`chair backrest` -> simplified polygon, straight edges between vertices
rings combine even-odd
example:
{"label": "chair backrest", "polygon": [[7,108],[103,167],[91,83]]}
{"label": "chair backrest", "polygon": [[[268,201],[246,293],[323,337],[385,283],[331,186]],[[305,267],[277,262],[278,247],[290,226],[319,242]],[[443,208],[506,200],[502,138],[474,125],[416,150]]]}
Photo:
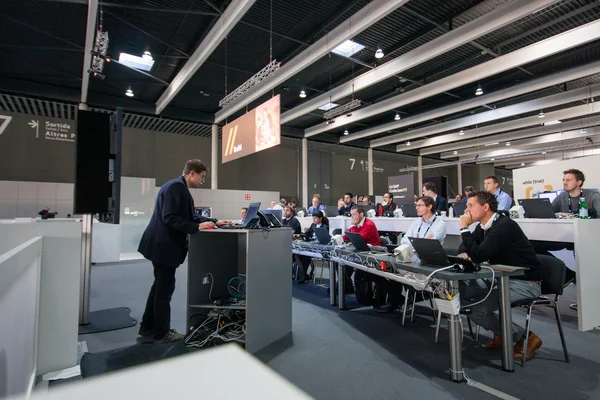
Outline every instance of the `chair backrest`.
{"label": "chair backrest", "polygon": [[564,283],[566,271],[566,266],[563,261],[555,257],[547,255],[539,255],[538,253],[537,257],[540,263],[541,268],[542,280],[541,290],[542,294],[551,294],[562,295],[564,287]]}

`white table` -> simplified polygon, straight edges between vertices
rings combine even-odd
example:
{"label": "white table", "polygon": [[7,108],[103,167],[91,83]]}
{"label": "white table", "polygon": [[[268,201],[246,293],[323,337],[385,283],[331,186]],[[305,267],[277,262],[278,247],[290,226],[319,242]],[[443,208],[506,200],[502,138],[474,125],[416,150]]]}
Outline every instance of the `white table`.
{"label": "white table", "polygon": [[[597,248],[600,243],[600,219],[589,220],[569,219],[515,219],[530,240],[537,240],[563,242],[572,242],[575,246],[575,267],[577,279],[578,325],[580,331],[586,331],[600,325],[600,307],[596,307],[600,302],[600,268],[597,258],[600,253],[597,253]],[[396,218],[376,217],[372,219],[380,231],[405,232],[416,218]],[[337,229],[348,230],[351,225],[351,219],[347,217],[329,217],[330,225],[330,231]],[[441,217],[447,223],[447,235],[460,235],[458,218]],[[304,231],[313,222],[311,217],[298,218]]]}

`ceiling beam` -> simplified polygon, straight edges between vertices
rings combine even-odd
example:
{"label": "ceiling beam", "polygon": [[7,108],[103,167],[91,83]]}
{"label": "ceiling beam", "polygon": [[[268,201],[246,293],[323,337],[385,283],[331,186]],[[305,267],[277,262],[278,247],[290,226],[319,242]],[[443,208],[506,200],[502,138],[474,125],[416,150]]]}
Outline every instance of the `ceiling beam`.
{"label": "ceiling beam", "polygon": [[[540,121],[537,115],[534,116],[496,124],[464,131],[463,137],[456,133],[452,133],[422,140],[411,143],[411,146],[397,146],[397,151],[413,150],[415,148],[419,148],[433,146],[453,142],[457,142],[464,139],[464,137],[479,137],[491,135],[495,133],[504,132],[537,125]],[[583,115],[587,115],[600,112],[600,102],[594,102],[583,105],[552,112],[545,112],[547,121],[558,120],[562,120],[581,117]]]}
{"label": "ceiling beam", "polygon": [[[322,123],[305,130],[305,137],[309,137],[338,128],[391,110],[398,109],[409,104],[422,100],[441,93],[506,71],[578,46],[600,38],[600,19],[544,40],[465,70],[430,83],[421,87],[369,106],[354,111],[350,117],[338,119],[338,123],[328,124]],[[379,139],[377,143],[383,143]],[[395,143],[392,141],[387,144]]]}
{"label": "ceiling beam", "polygon": [[160,114],[176,96],[197,71],[251,7],[256,0],[233,0],[226,10],[222,14],[211,30],[202,41],[161,96],[156,103],[156,113]]}
{"label": "ceiling beam", "polygon": [[[441,132],[456,131],[453,135],[459,140],[463,140],[469,137],[469,133],[477,132],[477,129],[465,130],[466,127],[475,126],[489,122],[545,109],[560,105],[582,100],[600,95],[600,84],[589,87],[584,87],[565,92],[504,107],[471,115],[461,118],[433,125],[428,126],[393,136],[396,141],[404,141],[411,140],[433,135]],[[374,144],[380,145],[378,140],[373,140],[371,143],[374,148]],[[462,129],[465,134],[461,135],[458,132]],[[387,140],[387,138],[383,138],[381,141]],[[403,148],[400,144],[399,148]],[[540,123],[539,118],[537,123]]]}
{"label": "ceiling beam", "polygon": [[[582,127],[582,121],[577,121],[575,125],[579,125],[576,129],[568,130],[562,130],[555,133],[526,138],[519,140],[510,140],[511,146],[505,146],[505,141],[497,140],[500,143],[495,147],[486,147],[482,145],[461,150],[457,156],[452,152],[448,152],[440,154],[442,159],[454,158],[474,155],[479,154],[481,157],[508,154],[521,151],[524,149],[530,150],[530,147],[548,147],[544,145],[551,143],[568,141],[576,139],[582,139],[586,137],[593,137],[600,134],[600,129],[595,126],[600,123],[600,117],[596,117],[588,120],[587,118]],[[581,133],[581,128],[586,128],[587,132],[585,134]]]}
{"label": "ceiling beam", "polygon": [[91,64],[92,54],[91,54],[94,43],[96,31],[96,24],[98,5],[98,0],[89,0],[88,9],[84,55],[82,78],[81,94],[80,103],[86,104],[87,102],[90,75],[89,71]]}
{"label": "ceiling beam", "polygon": [[270,77],[264,80],[247,91],[244,96],[238,98],[230,103],[215,115],[215,122],[219,123],[242,108],[292,77],[329,53],[336,47],[348,39],[355,36],[405,4],[409,0],[398,0],[394,1],[382,0],[372,0],[372,1],[306,49],[284,65]]}
{"label": "ceiling beam", "polygon": [[[553,74],[533,80],[495,92],[475,97],[471,99],[436,109],[399,120],[376,126],[340,138],[340,143],[344,143],[359,139],[366,138],[381,133],[402,128],[408,126],[433,120],[440,117],[457,113],[484,105],[489,104],[535,91],[595,74],[600,73],[600,61],[598,61]],[[404,138],[403,134],[391,136],[384,138],[400,137]]]}
{"label": "ceiling beam", "polygon": [[[286,112],[281,115],[281,123],[285,124],[329,102],[331,96],[331,101],[336,101],[352,94],[353,90],[357,92],[436,57],[519,19],[554,2],[550,0],[538,0],[527,2],[510,2],[448,33],[426,43],[421,46],[351,80],[334,88],[325,94],[315,97]],[[313,131],[309,127],[306,137],[313,136]]]}
{"label": "ceiling beam", "polygon": [[[122,9],[164,13],[187,14],[201,15],[212,16],[217,16],[221,14],[216,12],[211,12],[196,10],[189,10],[173,8],[163,8],[155,7],[141,6],[119,3],[115,3],[100,1],[99,3],[102,7]],[[43,1],[55,3],[86,4],[89,2],[86,0],[41,0]]]}
{"label": "ceiling beam", "polygon": [[[552,134],[556,132],[564,131],[572,129],[581,128],[582,120],[574,120],[560,124],[544,126],[539,126],[506,133],[487,136],[481,136],[475,139],[465,140],[447,144],[421,149],[419,155],[441,154],[443,159],[445,154],[453,154],[453,151],[458,151],[461,155],[473,148],[480,148],[497,142],[502,143],[507,141],[512,143],[517,140],[538,136]],[[600,122],[600,117],[585,118],[585,123],[594,125]]]}

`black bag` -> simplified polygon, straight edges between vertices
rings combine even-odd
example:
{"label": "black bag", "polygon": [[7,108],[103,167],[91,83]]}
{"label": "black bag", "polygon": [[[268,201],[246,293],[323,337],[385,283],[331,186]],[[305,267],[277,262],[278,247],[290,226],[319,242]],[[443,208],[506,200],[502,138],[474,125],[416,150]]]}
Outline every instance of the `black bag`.
{"label": "black bag", "polygon": [[358,303],[367,306],[373,306],[374,308],[378,308],[386,304],[387,300],[387,294],[386,285],[377,285],[378,277],[361,270],[356,270],[354,276],[355,295]]}

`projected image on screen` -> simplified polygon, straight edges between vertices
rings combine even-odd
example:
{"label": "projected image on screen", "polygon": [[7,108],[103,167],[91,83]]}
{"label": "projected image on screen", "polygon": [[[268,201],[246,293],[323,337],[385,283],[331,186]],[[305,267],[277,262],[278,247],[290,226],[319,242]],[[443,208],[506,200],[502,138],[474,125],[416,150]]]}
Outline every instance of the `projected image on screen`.
{"label": "projected image on screen", "polygon": [[230,123],[224,126],[222,132],[222,163],[228,162],[242,157],[280,144],[280,96],[278,95],[264,103]]}

